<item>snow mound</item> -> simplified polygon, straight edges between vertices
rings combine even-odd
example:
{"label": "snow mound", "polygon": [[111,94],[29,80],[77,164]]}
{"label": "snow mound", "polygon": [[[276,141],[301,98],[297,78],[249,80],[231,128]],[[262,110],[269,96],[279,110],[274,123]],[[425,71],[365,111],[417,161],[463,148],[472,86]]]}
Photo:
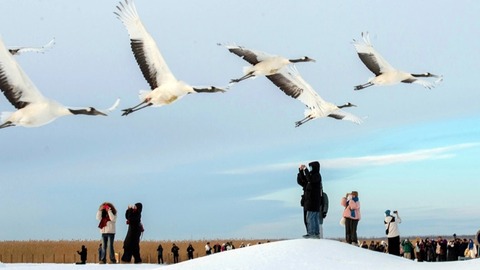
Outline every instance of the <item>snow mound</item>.
{"label": "snow mound", "polygon": [[185,270],[240,269],[266,269],[276,270],[280,269],[284,270],[289,269],[295,270],[302,269],[356,269],[354,270],[388,269],[480,269],[480,260],[475,260],[456,262],[448,262],[434,263],[418,262],[391,255],[368,250],[337,241],[321,239],[322,240],[310,239],[295,239],[262,244],[215,254],[188,261],[178,264],[169,266],[161,269],[169,270],[180,269]]}

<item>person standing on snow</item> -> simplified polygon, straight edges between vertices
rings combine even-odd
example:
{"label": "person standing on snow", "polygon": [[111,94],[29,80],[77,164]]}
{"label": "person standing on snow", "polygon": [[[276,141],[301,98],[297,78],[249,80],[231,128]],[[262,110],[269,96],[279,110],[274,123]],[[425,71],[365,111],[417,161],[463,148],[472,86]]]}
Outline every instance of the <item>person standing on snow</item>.
{"label": "person standing on snow", "polygon": [[400,256],[400,235],[398,227],[398,224],[401,223],[401,219],[399,216],[397,211],[393,211],[394,216],[391,215],[391,211],[386,209],[385,214],[386,218],[385,216],[384,222],[386,230],[386,234],[388,239],[388,253],[393,255]]}
{"label": "person standing on snow", "polygon": [[164,263],[163,256],[163,248],[161,244],[160,243],[157,249],[157,258],[158,264],[162,264]]}
{"label": "person standing on snow", "polygon": [[323,201],[322,190],[322,180],[320,172],[320,163],[317,161],[313,161],[309,163],[309,168],[308,170],[304,164],[300,165],[298,174],[297,175],[297,183],[302,186],[304,193],[303,199],[304,215],[304,222],[306,222],[307,234],[302,237],[307,238],[320,238],[320,209]]}
{"label": "person standing on snow", "polygon": [[329,202],[327,194],[324,192],[322,187],[322,193],[320,209],[319,224],[319,233],[320,231],[319,238],[322,239],[323,239],[323,222],[327,215],[329,206]]}
{"label": "person standing on snow", "polygon": [[408,238],[407,238],[403,240],[401,246],[402,244],[403,252],[404,250],[403,257],[407,259],[412,259],[412,253],[414,250],[413,244],[410,242]]}
{"label": "person standing on snow", "polygon": [[206,254],[206,255],[210,255],[212,253],[212,249],[210,245],[210,242],[207,242],[205,246]]}
{"label": "person standing on snow", "polygon": [[82,261],[75,264],[86,264],[87,258],[87,249],[84,244],[83,246],[82,244],[81,249],[81,251],[77,251],[77,252],[80,256],[80,259]]}
{"label": "person standing on snow", "polygon": [[102,235],[102,242],[100,256],[101,257],[99,263],[105,265],[106,261],[107,249],[109,253],[110,262],[114,264],[116,263],[115,253],[114,248],[114,240],[116,231],[116,227],[117,211],[113,204],[109,202],[105,202],[100,205],[96,215],[96,219],[100,221],[98,226]]}
{"label": "person standing on snow", "polygon": [[188,259],[190,260],[194,258],[194,253],[195,249],[193,248],[192,244],[189,244],[188,248],[187,246],[187,251]]}
{"label": "person standing on snow", "polygon": [[174,264],[179,262],[179,250],[178,245],[177,247],[175,243],[174,242],[171,249],[172,255],[173,253]]}
{"label": "person standing on snow", "polygon": [[126,211],[125,216],[127,220],[128,228],[127,234],[124,241],[124,253],[121,260],[128,263],[130,262],[133,255],[133,257],[136,264],[142,263],[142,260],[140,256],[140,238],[143,231],[143,226],[141,222],[141,215],[143,207],[142,203],[136,203],[134,206],[130,205]]}
{"label": "person standing on snow", "polygon": [[347,195],[341,199],[341,205],[344,207],[343,216],[345,219],[345,230],[346,242],[350,244],[358,245],[357,230],[358,223],[361,218],[360,205],[359,199],[357,191],[352,191],[351,193],[347,193]]}

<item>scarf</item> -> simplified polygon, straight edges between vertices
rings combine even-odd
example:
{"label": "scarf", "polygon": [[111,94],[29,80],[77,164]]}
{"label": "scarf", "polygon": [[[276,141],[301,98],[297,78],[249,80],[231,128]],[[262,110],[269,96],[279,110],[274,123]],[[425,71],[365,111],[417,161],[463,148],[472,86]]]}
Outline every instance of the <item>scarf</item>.
{"label": "scarf", "polygon": [[102,218],[99,223],[98,228],[103,229],[105,227],[106,227],[108,221],[110,221],[110,219],[108,213],[107,214],[105,210],[102,210]]}
{"label": "scarf", "polygon": [[[355,218],[356,214],[355,216],[355,210],[350,210],[351,212],[351,217]],[[353,201],[356,202],[358,201],[358,197],[356,197],[352,198]]]}

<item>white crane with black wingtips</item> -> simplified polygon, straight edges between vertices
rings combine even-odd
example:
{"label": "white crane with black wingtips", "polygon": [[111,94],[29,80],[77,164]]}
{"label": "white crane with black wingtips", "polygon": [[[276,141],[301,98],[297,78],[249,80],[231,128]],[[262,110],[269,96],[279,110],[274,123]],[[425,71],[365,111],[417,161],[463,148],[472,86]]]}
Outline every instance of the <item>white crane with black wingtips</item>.
{"label": "white crane with black wingtips", "polygon": [[167,65],[155,41],[146,29],[140,19],[135,6],[133,0],[126,0],[117,6],[118,12],[113,13],[120,19],[127,29],[130,39],[132,51],[144,77],[150,86],[151,90],[147,91],[141,90],[139,95],[141,102],[136,106],[122,110],[124,116],[144,108],[151,106],[155,107],[170,104],[188,94],[197,93],[205,93],[226,92],[222,89],[214,86],[208,87],[193,87],[181,81],[177,80]]}
{"label": "white crane with black wingtips", "polygon": [[326,101],[321,98],[311,85],[306,82],[300,75],[297,69],[293,66],[286,66],[275,74],[266,77],[287,95],[302,102],[307,107],[304,114],[304,118],[295,122],[295,126],[297,127],[313,119],[324,117],[330,117],[339,120],[346,120],[359,124],[363,123],[362,119],[354,115],[344,111],[343,108],[351,107],[355,107],[357,106],[349,102],[338,106],[332,103]]}
{"label": "white crane with black wingtips", "polygon": [[231,45],[225,45],[226,48],[232,53],[242,58],[246,61],[252,65],[244,68],[244,76],[237,79],[232,79],[229,83],[237,83],[243,80],[250,78],[254,78],[257,76],[265,76],[272,75],[276,73],[281,69],[286,66],[297,63],[302,62],[315,62],[315,60],[307,56],[295,59],[290,59],[277,55],[273,55],[263,52],[246,48],[241,46]]}
{"label": "white crane with black wingtips", "polygon": [[[353,90],[360,90],[370,86],[377,85],[381,86],[386,85],[391,85],[401,83],[414,83],[419,84],[426,88],[430,89],[434,87],[443,80],[443,77],[428,72],[426,73],[414,74],[398,70],[393,67],[375,50],[370,41],[368,33],[362,33],[363,42],[354,40],[353,44],[361,60],[369,70],[375,74],[375,77],[371,78],[367,83],[355,86]],[[427,78],[430,77],[438,78],[434,83],[420,78]]]}
{"label": "white crane with black wingtips", "polygon": [[0,39],[0,89],[8,100],[17,110],[13,112],[2,112],[0,128],[4,128],[13,126],[34,127],[45,125],[62,116],[73,115],[106,115],[106,114],[92,107],[82,108],[69,108],[51,99],[46,98],[42,94],[28,77],[14,58],[12,54],[5,46]]}

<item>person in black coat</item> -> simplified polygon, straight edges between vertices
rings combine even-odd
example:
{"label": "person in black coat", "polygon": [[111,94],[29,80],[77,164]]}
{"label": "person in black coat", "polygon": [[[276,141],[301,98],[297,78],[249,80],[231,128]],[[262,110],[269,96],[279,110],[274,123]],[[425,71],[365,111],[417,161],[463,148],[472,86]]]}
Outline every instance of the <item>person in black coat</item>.
{"label": "person in black coat", "polygon": [[309,163],[310,171],[304,164],[300,165],[298,174],[297,175],[297,183],[302,186],[304,192],[301,203],[303,203],[304,211],[304,221],[306,225],[307,233],[304,237],[307,238],[320,238],[320,209],[323,203],[322,192],[322,178],[320,172],[320,163],[317,161],[313,161]]}
{"label": "person in black coat", "polygon": [[192,244],[189,244],[188,248],[187,246],[187,252],[188,258],[189,260],[194,258],[194,253],[195,249],[193,248]]}
{"label": "person in black coat", "polygon": [[131,258],[134,257],[134,263],[138,264],[142,262],[140,255],[140,238],[143,231],[143,226],[141,222],[141,214],[143,206],[141,203],[137,203],[133,206],[129,206],[125,214],[126,220],[127,218],[128,230],[124,242],[123,246],[124,252],[121,259],[124,262],[131,262]]}
{"label": "person in black coat", "polygon": [[83,246],[82,244],[81,251],[77,251],[77,252],[80,256],[80,258],[81,262],[77,262],[76,264],[86,264],[87,258],[87,249],[84,244]]}
{"label": "person in black coat", "polygon": [[173,253],[174,263],[178,263],[179,261],[179,250],[178,245],[177,247],[175,243],[174,242],[171,249],[172,255]]}
{"label": "person in black coat", "polygon": [[157,249],[157,254],[158,264],[163,264],[164,260],[163,262],[163,248],[161,244],[160,243]]}

